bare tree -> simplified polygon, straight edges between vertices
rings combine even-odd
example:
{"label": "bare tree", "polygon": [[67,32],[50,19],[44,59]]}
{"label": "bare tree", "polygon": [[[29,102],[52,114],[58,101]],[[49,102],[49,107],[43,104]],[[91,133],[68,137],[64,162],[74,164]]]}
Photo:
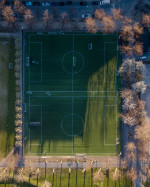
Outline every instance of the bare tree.
{"label": "bare tree", "polygon": [[147,85],[146,87],[146,85],[144,81],[140,81],[135,83],[132,85],[133,90],[138,94],[142,94],[145,93]]}
{"label": "bare tree", "polygon": [[136,38],[140,37],[138,36],[141,35],[143,32],[143,27],[141,26],[140,25],[137,21],[135,24],[134,22],[133,28],[135,35]]}
{"label": "bare tree", "polygon": [[123,23],[126,25],[130,24],[134,21],[132,19],[128,17],[124,17]]}
{"label": "bare tree", "polygon": [[136,42],[134,46],[133,45],[133,50],[135,54],[135,55],[139,56],[143,55],[143,44],[140,42]]}
{"label": "bare tree", "polygon": [[54,20],[53,15],[50,15],[48,9],[46,9],[43,14],[43,22],[45,26],[46,30],[50,27],[50,25]]}
{"label": "bare tree", "polygon": [[129,79],[131,75],[133,73],[135,73],[136,69],[136,62],[134,58],[126,58],[128,59],[124,59],[122,64],[119,70],[120,74],[123,76],[124,73]]}
{"label": "bare tree", "polygon": [[8,168],[3,168],[5,169],[1,169],[0,172],[0,181],[7,182],[9,179]]}
{"label": "bare tree", "polygon": [[19,167],[18,166],[18,164],[20,156],[17,154],[13,155],[7,162],[7,166],[9,174],[9,176],[11,172],[13,174],[13,178],[15,173],[15,168]]}
{"label": "bare tree", "polygon": [[2,11],[2,14],[5,19],[5,20],[9,26],[14,27],[14,26],[16,19],[14,16],[14,12],[10,6],[6,6]]}
{"label": "bare tree", "polygon": [[148,143],[150,140],[150,135],[149,137],[150,133],[150,119],[147,115],[144,119],[143,117],[142,124],[142,125],[136,127],[135,130],[135,137],[134,135],[135,139],[137,139],[143,142],[144,143]]}
{"label": "bare tree", "polygon": [[132,42],[133,43],[135,41],[134,36],[134,34],[132,26],[128,24],[126,24],[122,26],[121,30],[121,34],[122,38],[126,41]]}
{"label": "bare tree", "polygon": [[25,10],[25,14],[24,17],[25,21],[28,25],[31,29],[33,24],[34,19],[33,21],[34,17],[31,10],[30,9],[26,9],[28,10]]}
{"label": "bare tree", "polygon": [[130,126],[130,127],[136,125],[136,120],[134,115],[132,111],[128,111],[130,112],[126,112],[125,114],[121,114],[122,122],[123,120],[124,124],[126,124]]}
{"label": "bare tree", "polygon": [[24,172],[24,168],[17,168],[16,172],[15,173],[14,179],[16,183],[22,183],[26,181],[27,181],[27,177],[26,177]]}
{"label": "bare tree", "polygon": [[115,23],[112,18],[113,17],[108,15],[104,17],[103,18],[103,22],[104,26],[102,30],[104,31],[102,32],[109,33],[113,33],[114,32],[116,28]]}
{"label": "bare tree", "polygon": [[136,82],[143,80],[145,76],[144,77],[145,66],[142,61],[137,61],[136,64],[136,69],[135,76]]}
{"label": "bare tree", "polygon": [[94,175],[93,179],[95,183],[99,183],[99,187],[100,185],[100,184],[103,180],[104,182],[104,174],[102,172],[101,167],[100,170],[94,173]]}
{"label": "bare tree", "polygon": [[30,183],[30,179],[32,175],[33,169],[33,163],[31,159],[27,164],[27,168],[26,166],[27,170],[27,171],[29,175],[29,181]]}
{"label": "bare tree", "polygon": [[121,171],[117,168],[116,168],[114,172],[113,172],[111,176],[112,178],[115,182],[116,183],[120,178],[121,180],[122,175]]}
{"label": "bare tree", "polygon": [[25,6],[22,4],[23,3],[19,1],[21,0],[15,0],[14,3],[14,7],[15,11],[19,13],[19,14],[23,14],[25,10]]}
{"label": "bare tree", "polygon": [[136,160],[136,147],[134,142],[129,142],[126,147],[127,149],[127,157],[130,161],[135,162]]}
{"label": "bare tree", "polygon": [[142,23],[144,26],[145,27],[150,27],[150,15],[144,14],[143,13],[142,19]]}
{"label": "bare tree", "polygon": [[61,28],[64,29],[64,26],[67,22],[67,18],[68,16],[66,12],[63,12],[61,15]]}
{"label": "bare tree", "polygon": [[136,108],[135,98],[134,100],[135,96],[135,95],[133,91],[129,89],[125,89],[121,91],[121,96],[123,99],[123,103],[122,108],[127,111],[130,110],[135,110]]}
{"label": "bare tree", "polygon": [[122,9],[120,8],[116,9],[111,9],[114,19],[118,21],[123,18],[122,13]]}
{"label": "bare tree", "polygon": [[136,169],[132,167],[131,169],[126,172],[126,174],[127,178],[128,178],[132,181],[134,182],[137,178],[137,173]]}
{"label": "bare tree", "polygon": [[95,17],[101,22],[102,20],[106,15],[105,11],[103,10],[105,9],[96,9],[95,13]]}
{"label": "bare tree", "polygon": [[122,53],[126,54],[128,57],[132,57],[133,55],[133,50],[132,46],[128,45],[123,45],[120,47],[121,53]]}
{"label": "bare tree", "polygon": [[89,19],[86,19],[86,25],[88,32],[92,33],[96,33],[98,29],[96,25],[95,20],[91,18],[87,18]]}

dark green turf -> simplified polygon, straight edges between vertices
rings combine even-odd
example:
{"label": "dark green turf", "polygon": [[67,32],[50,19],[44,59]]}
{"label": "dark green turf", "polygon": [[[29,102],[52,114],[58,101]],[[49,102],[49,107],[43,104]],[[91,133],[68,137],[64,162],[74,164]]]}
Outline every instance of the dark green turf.
{"label": "dark green turf", "polygon": [[[16,79],[15,77],[15,73],[14,69],[10,70],[9,69],[9,64],[11,61],[14,65],[15,59],[15,46],[14,39],[4,38],[0,38],[0,64],[1,68],[0,75],[1,83],[0,88],[1,92],[0,97],[0,113],[1,111],[0,120],[0,156],[1,160],[3,158],[13,149],[15,140],[15,106],[16,92],[15,87],[16,89],[15,83]],[[8,112],[4,115],[3,114],[3,109],[5,112],[5,106],[9,107],[8,108]],[[6,105],[5,105],[5,103],[3,107],[2,103],[6,102]],[[7,44],[4,45],[3,42]]]}
{"label": "dark green turf", "polygon": [[[24,57],[25,65],[24,67],[25,71],[25,102],[27,105],[27,111],[25,114],[25,136],[27,139],[25,142],[25,153],[42,153],[45,151],[51,154],[73,154],[77,153],[102,154],[116,154],[117,150],[116,141],[116,137],[119,137],[118,128],[119,124],[118,115],[119,114],[118,105],[120,102],[116,85],[118,85],[116,78],[116,69],[118,69],[119,64],[117,46],[117,35],[104,35],[98,34],[94,35],[84,34],[64,34],[38,35],[35,33],[25,33],[25,59]],[[41,122],[41,127],[29,127],[29,122]],[[30,56],[30,67],[26,67],[26,57]],[[92,50],[88,50],[88,43],[92,43]],[[37,61],[39,64],[33,64],[32,61]],[[31,94],[27,93],[32,90]]]}

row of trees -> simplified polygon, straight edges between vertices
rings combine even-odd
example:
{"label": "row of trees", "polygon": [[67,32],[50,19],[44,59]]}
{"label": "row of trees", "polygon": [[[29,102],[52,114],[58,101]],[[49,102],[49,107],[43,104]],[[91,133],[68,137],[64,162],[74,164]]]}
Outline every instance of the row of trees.
{"label": "row of trees", "polygon": [[[2,12],[2,16],[3,16],[5,21],[8,25],[9,27],[13,28],[17,26],[17,20],[24,18],[23,20],[24,20],[29,27],[31,29],[36,21],[39,21],[30,9],[28,9],[24,6],[20,0],[15,0],[14,3],[13,7],[9,6],[5,6],[5,0],[2,0],[0,3],[0,9]],[[42,17],[42,21],[46,29],[51,29],[54,22],[58,17],[58,9],[54,7],[52,10],[52,13],[50,13],[48,9],[45,10]],[[69,13],[69,15],[66,14],[66,12],[61,13],[60,18],[61,18],[59,21],[61,25],[61,28],[64,28],[65,23],[70,20],[75,16],[75,12],[74,8],[70,7],[68,11]],[[40,17],[39,15],[38,17]]]}
{"label": "row of trees", "polygon": [[15,126],[16,126],[15,130],[16,134],[15,139],[15,144],[17,147],[21,147],[22,145],[22,105],[21,88],[21,66],[22,68],[21,63],[21,46],[22,48],[21,43],[21,39],[18,37],[16,37],[15,40],[15,52],[16,50],[15,57],[15,69],[16,85],[16,100],[15,104],[16,108],[15,107],[16,111],[16,115]]}
{"label": "row of trees", "polygon": [[149,134],[150,132],[150,119],[147,115],[146,111],[145,110],[145,102],[141,99],[141,95],[146,91],[146,85],[144,81],[144,75],[145,67],[142,61],[137,61],[133,58],[128,59],[128,58],[124,60],[120,69],[120,73],[122,77],[124,89],[121,91],[122,103],[122,107],[123,111],[121,115],[122,120],[124,124],[129,126],[131,129],[129,135],[132,134],[132,141],[129,141],[129,142],[126,147],[127,151],[126,154],[127,164],[127,168],[131,168],[129,170],[129,178],[134,181],[137,177],[137,171],[139,171],[140,166],[137,166],[137,162],[141,161],[142,159],[146,159],[148,155],[148,151],[147,147],[150,140]]}
{"label": "row of trees", "polygon": [[136,22],[131,19],[127,17],[122,15],[122,11],[119,7],[119,9],[111,9],[112,15],[108,15],[104,10],[105,9],[97,9],[95,12],[95,18],[88,18],[85,23],[86,25],[87,31],[91,33],[98,33],[96,32],[101,31],[104,33],[113,33],[116,31],[120,32],[120,37],[119,37],[122,41],[122,45],[120,46],[121,52],[129,56],[138,55],[136,56],[141,56],[143,53],[143,46],[141,41],[140,40],[140,36],[142,35],[144,26],[145,27],[149,27],[150,25],[150,15],[143,14],[141,25],[139,22]]}

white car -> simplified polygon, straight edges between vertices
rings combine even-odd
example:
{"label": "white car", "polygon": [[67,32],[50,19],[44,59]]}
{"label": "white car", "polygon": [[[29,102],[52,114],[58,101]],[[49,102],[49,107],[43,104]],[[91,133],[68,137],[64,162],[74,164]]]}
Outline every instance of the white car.
{"label": "white car", "polygon": [[82,18],[89,18],[90,16],[90,14],[82,14]]}
{"label": "white car", "polygon": [[26,2],[27,7],[28,6],[31,6],[32,4],[32,2]]}
{"label": "white car", "polygon": [[100,1],[100,5],[103,5],[104,3],[104,1]]}
{"label": "white car", "polygon": [[145,57],[147,56],[143,56],[139,58],[142,60],[147,58]]}
{"label": "white car", "polygon": [[49,6],[51,4],[48,2],[44,2],[43,1],[42,6]]}

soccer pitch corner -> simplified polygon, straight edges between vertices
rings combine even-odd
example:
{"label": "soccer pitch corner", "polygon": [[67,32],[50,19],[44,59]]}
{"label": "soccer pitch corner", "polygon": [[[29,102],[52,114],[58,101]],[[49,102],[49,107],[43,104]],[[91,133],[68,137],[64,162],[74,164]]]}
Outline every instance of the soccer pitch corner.
{"label": "soccer pitch corner", "polygon": [[120,80],[118,73],[119,65],[121,61],[118,49],[118,39],[117,35],[109,34],[111,35],[95,34],[95,35],[83,33],[47,33],[25,32],[24,37],[24,110],[24,155],[42,155],[45,151],[47,155],[73,155],[77,154],[98,155],[116,155],[120,147],[119,143],[120,135],[119,128],[120,124],[119,120],[120,100],[119,96]]}

